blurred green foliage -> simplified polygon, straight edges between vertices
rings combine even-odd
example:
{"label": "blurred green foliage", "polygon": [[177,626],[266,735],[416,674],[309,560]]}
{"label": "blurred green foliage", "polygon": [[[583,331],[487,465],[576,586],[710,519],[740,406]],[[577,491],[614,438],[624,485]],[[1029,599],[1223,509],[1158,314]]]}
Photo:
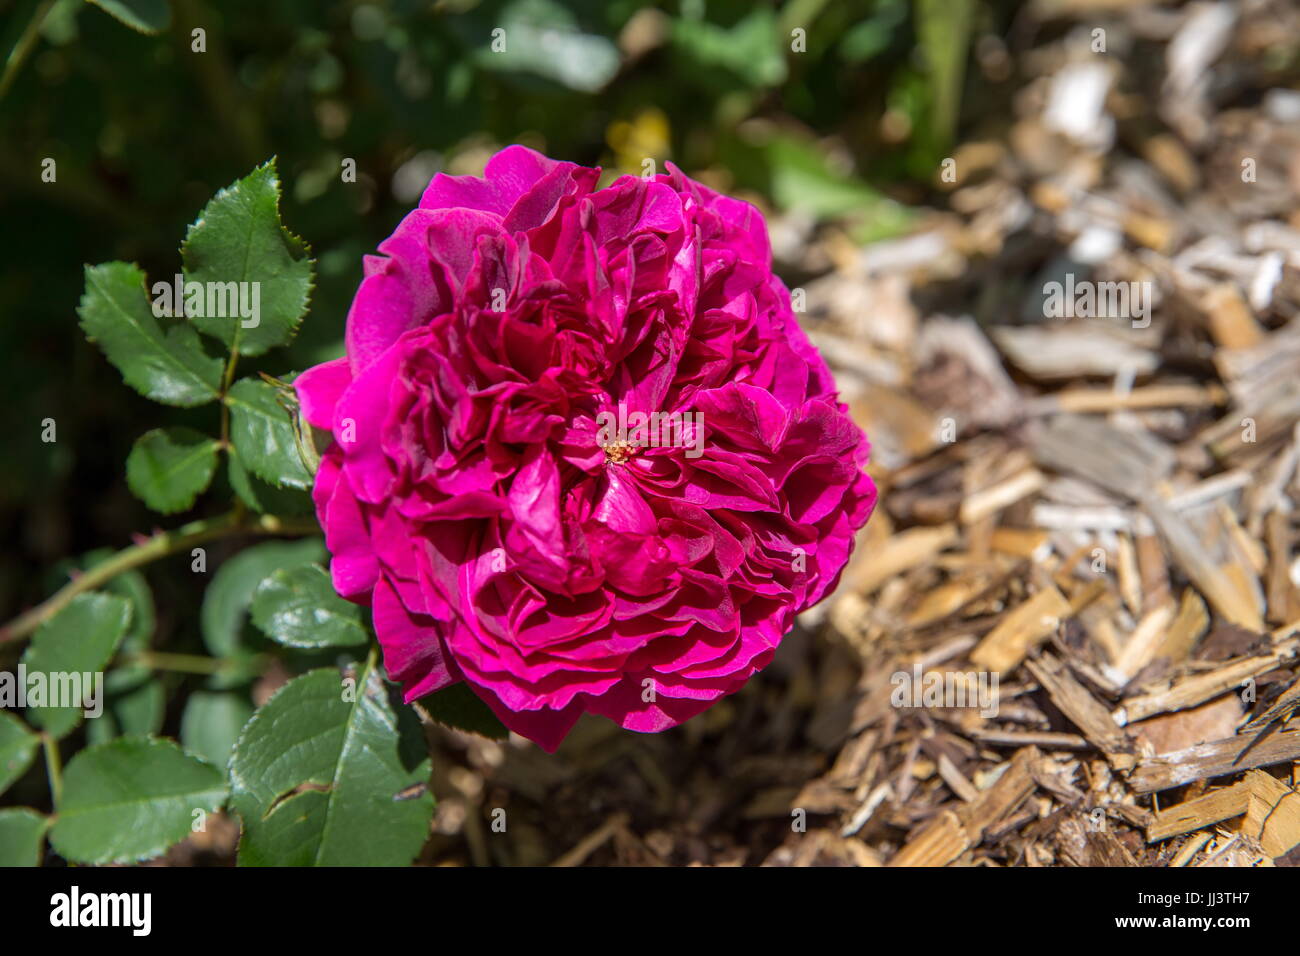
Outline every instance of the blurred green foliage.
{"label": "blurred green foliage", "polygon": [[[670,160],[717,186],[814,221],[842,223],[859,241],[907,228],[908,210],[884,195],[905,186],[923,196],[956,128],[972,31],[1004,15],[1005,4],[964,0],[793,0],[688,0],[651,4],[630,0],[368,0],[364,3],[293,0],[0,0],[0,56],[5,57],[0,104],[0,215],[4,224],[0,292],[0,423],[6,442],[0,477],[0,614],[5,618],[49,593],[41,571],[106,543],[115,548],[156,521],[128,491],[122,465],[136,435],[154,425],[212,430],[213,408],[160,410],[132,392],[76,328],[83,263],[137,261],[153,282],[174,275],[180,262],[174,239],[212,194],[275,154],[284,184],[283,221],[318,257],[318,283],[303,332],[289,349],[273,349],[263,364],[279,374],[340,354],[344,320],[365,256],[392,230],[436,171],[475,172],[499,146],[519,141],[559,158],[639,174],[644,159]],[[160,599],[158,644],[197,646],[199,589],[180,565],[151,571]],[[56,422],[57,442],[40,440],[46,419]],[[347,159],[355,160],[356,182],[340,176]],[[56,181],[41,178],[48,158],[55,163]]]}

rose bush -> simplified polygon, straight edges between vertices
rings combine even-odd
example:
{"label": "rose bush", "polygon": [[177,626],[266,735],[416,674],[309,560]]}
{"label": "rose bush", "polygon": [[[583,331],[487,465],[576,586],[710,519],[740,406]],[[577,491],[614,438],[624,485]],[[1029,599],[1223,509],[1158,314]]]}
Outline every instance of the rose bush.
{"label": "rose bush", "polygon": [[[315,478],[314,497],[339,594],[370,607],[387,669],[411,701],[463,679],[509,728],[553,751],[583,711],[593,711],[636,731],[663,731],[705,710],[767,664],[795,617],[832,589],[875,502],[875,487],[862,470],[870,446],[837,399],[831,374],[796,322],[787,290],[773,274],[765,222],[755,207],[713,192],[674,169],[650,179],[627,176],[597,190],[598,172],[514,146],[494,156],[481,178],[437,175],[416,208],[365,263],[365,276],[347,317],[346,357],[307,370],[295,383],[307,420],[334,435]],[[657,412],[681,416],[702,454],[676,443],[611,442],[598,421]]]}

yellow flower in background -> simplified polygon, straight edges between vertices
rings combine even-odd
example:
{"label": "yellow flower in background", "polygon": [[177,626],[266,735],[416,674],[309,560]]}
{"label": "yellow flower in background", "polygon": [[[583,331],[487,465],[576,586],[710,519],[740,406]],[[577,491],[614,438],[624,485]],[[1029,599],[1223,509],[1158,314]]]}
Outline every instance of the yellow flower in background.
{"label": "yellow flower in background", "polygon": [[638,112],[631,121],[619,120],[611,123],[606,132],[606,141],[615,154],[615,164],[620,172],[641,175],[645,170],[645,159],[654,159],[656,173],[663,172],[662,162],[671,157],[670,128],[667,116],[659,108],[649,107]]}

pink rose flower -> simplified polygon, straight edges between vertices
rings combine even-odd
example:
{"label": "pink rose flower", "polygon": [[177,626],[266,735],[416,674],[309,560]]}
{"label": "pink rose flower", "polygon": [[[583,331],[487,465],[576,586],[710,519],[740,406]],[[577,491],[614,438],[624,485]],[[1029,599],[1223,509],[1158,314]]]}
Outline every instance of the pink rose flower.
{"label": "pink rose flower", "polygon": [[765,222],[755,207],[713,192],[674,169],[650,179],[627,176],[597,190],[598,172],[513,145],[489,161],[483,178],[437,175],[418,205],[370,258],[346,324],[346,356],[304,372],[295,384],[309,422],[334,434],[315,479],[314,500],[331,554],[333,583],[343,597],[371,606],[386,668],[410,701],[464,679],[506,726],[552,752],[584,711],[601,714],[635,731],[662,731],[702,712],[766,665],[797,615],[832,589],[875,502],[875,487],[862,470],[870,446],[837,399],[831,375],[795,319],[786,287],[773,275]]}

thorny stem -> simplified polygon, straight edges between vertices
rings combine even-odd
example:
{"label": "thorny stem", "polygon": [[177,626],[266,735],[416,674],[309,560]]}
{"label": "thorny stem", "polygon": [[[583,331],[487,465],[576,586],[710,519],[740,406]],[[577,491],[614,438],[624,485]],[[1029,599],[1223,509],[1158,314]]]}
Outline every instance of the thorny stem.
{"label": "thorny stem", "polygon": [[53,6],[54,0],[42,0],[18,40],[6,61],[3,73],[0,77],[0,100],[5,96],[37,42],[40,29]]}
{"label": "thorny stem", "polygon": [[304,535],[319,533],[319,526],[313,517],[282,517],[271,515],[248,515],[237,510],[216,518],[195,521],[174,530],[156,533],[142,542],[124,549],[106,561],[80,574],[47,600],[16,618],[0,630],[0,644],[24,638],[70,603],[77,595],[99,587],[120,574],[163,557],[180,552],[207,541],[234,535]]}
{"label": "thorny stem", "polygon": [[230,452],[230,436],[229,432],[230,412],[226,397],[230,389],[239,355],[238,348],[238,341],[239,333],[237,328],[227,364],[223,374],[220,397],[221,435],[221,446],[223,450]]}
{"label": "thorny stem", "polygon": [[260,162],[267,152],[265,137],[259,125],[251,94],[241,86],[219,32],[208,27],[215,17],[207,5],[196,0],[177,0],[171,5],[176,21],[174,34],[188,54],[194,29],[208,26],[207,45],[208,52],[203,55],[185,57],[193,66],[196,81],[221,125],[228,131],[233,142],[249,164]]}
{"label": "thorny stem", "polygon": [[219,660],[204,656],[198,655],[151,651],[146,651],[126,657],[121,662],[128,666],[136,666],[155,670],[190,674],[215,675],[239,666],[236,662]]}

